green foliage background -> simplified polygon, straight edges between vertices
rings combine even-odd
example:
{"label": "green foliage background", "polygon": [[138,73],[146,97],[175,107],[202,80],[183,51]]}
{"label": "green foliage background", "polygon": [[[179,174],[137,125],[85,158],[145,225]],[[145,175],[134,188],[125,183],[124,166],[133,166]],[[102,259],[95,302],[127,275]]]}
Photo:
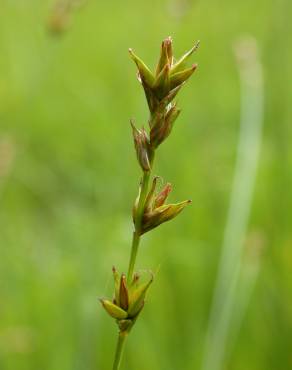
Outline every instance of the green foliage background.
{"label": "green foliage background", "polygon": [[130,250],[131,230],[131,207],[136,194],[140,172],[135,158],[128,118],[135,117],[138,124],[145,124],[148,113],[143,93],[135,77],[135,68],[127,53],[130,46],[152,66],[157,57],[161,40],[168,35],[173,36],[176,53],[181,54],[200,38],[202,46],[193,59],[199,63],[199,69],[180,95],[180,105],[183,111],[169,140],[161,146],[155,172],[174,184],[172,200],[193,199],[193,204],[177,219],[146,236],[141,246],[137,268],[160,268],[148,302],[128,342],[122,369],[157,370],[200,369],[210,307],[230,197],[239,127],[239,77],[232,46],[239,36],[250,34],[258,39],[265,78],[265,112],[264,135],[247,242],[255,233],[263,246],[260,258],[260,272],[239,334],[232,342],[224,370],[276,370],[292,368],[292,278],[292,213],[292,153],[291,144],[292,94],[291,3],[283,0],[211,1],[172,0],[166,1],[90,1],[79,11],[74,12],[71,27],[61,35],[52,35],[45,29],[53,5],[47,1],[0,0],[0,131],[2,175],[0,179],[0,370],[110,370],[116,338],[116,326],[99,306],[97,297],[112,294],[111,265],[126,270]]}

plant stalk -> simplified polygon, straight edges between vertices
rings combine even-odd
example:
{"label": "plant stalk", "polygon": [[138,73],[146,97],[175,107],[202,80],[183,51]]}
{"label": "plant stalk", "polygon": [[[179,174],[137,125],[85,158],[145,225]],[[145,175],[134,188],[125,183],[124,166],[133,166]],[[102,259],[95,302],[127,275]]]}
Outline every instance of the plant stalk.
{"label": "plant stalk", "polygon": [[[153,280],[153,276],[146,285],[140,284],[132,284],[139,247],[141,237],[144,233],[161,224],[175,217],[184,207],[188,202],[183,202],[176,204],[170,204],[165,208],[159,209],[159,204],[163,205],[171,189],[170,184],[166,184],[160,193],[156,194],[157,177],[153,180],[153,184],[149,195],[149,190],[156,148],[170,135],[174,122],[180,111],[173,100],[181,87],[195,70],[196,66],[182,70],[181,61],[175,66],[181,73],[172,73],[173,62],[172,51],[172,39],[169,37],[163,41],[157,70],[153,74],[140,58],[135,55],[131,49],[129,49],[130,54],[138,69],[139,79],[143,86],[149,109],[150,116],[148,120],[150,130],[137,129],[131,119],[136,156],[143,173],[133,214],[134,227],[127,276],[123,273],[120,278],[118,272],[113,268],[115,284],[115,297],[113,301],[101,300],[101,302],[108,313],[115,318],[120,329],[116,349],[113,370],[119,370],[125,340],[143,307],[146,291]],[[198,46],[194,46],[180,61],[189,57]],[[133,287],[133,293],[128,291]]]}
{"label": "plant stalk", "polygon": [[[136,259],[140,241],[141,235],[140,233],[142,220],[144,212],[146,198],[148,192],[149,182],[151,174],[151,170],[144,172],[141,185],[141,191],[137,209],[135,224],[135,230],[133,233],[132,245],[130,258],[127,279],[129,283],[132,278],[134,270]],[[151,169],[152,169],[154,158],[154,152],[152,152],[151,162]]]}
{"label": "plant stalk", "polygon": [[134,231],[133,234],[132,244],[131,253],[128,270],[127,280],[129,284],[130,280],[131,281],[133,275],[135,263],[137,255],[139,245],[140,241],[140,236],[137,231]]}
{"label": "plant stalk", "polygon": [[[135,266],[136,259],[139,245],[141,236],[140,231],[141,227],[142,219],[144,212],[145,203],[148,191],[150,177],[151,175],[151,170],[144,172],[141,184],[141,191],[138,205],[137,209],[137,213],[135,226],[135,230],[133,233],[132,245],[127,278],[128,282],[130,282],[132,278]],[[125,340],[128,334],[125,330],[124,332],[119,332],[118,341],[117,341],[115,357],[113,366],[113,370],[118,370],[120,366]],[[154,153],[153,151],[151,161],[151,169],[153,163],[154,157]]]}
{"label": "plant stalk", "polygon": [[113,367],[113,370],[118,370],[120,366],[122,355],[124,347],[125,340],[127,336],[127,332],[119,332],[118,340],[117,343],[116,350]]}

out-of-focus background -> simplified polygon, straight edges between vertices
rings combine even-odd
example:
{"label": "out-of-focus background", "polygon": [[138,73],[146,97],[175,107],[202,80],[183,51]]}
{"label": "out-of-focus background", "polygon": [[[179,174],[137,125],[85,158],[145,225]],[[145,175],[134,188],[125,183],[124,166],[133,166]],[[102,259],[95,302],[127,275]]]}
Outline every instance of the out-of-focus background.
{"label": "out-of-focus background", "polygon": [[142,90],[136,78],[136,70],[126,51],[130,46],[153,68],[157,59],[161,40],[172,34],[176,56],[182,55],[199,38],[202,46],[192,59],[199,64],[199,69],[180,94],[179,103],[183,111],[169,140],[160,147],[154,172],[175,185],[171,201],[191,198],[194,202],[177,219],[153,231],[143,239],[136,268],[159,270],[144,310],[128,341],[122,368],[129,370],[194,370],[287,370],[292,368],[292,154],[291,147],[292,93],[291,2],[282,0],[212,1],[173,0],[155,1],[72,1],[68,9],[65,1],[2,0],[0,4],[0,370],[103,370],[111,368],[117,329],[114,323],[100,307],[96,297],[112,294],[111,265],[126,271],[131,239],[131,209],[137,190],[140,173],[135,157],[128,118],[134,117],[139,125],[147,123],[148,112]]}

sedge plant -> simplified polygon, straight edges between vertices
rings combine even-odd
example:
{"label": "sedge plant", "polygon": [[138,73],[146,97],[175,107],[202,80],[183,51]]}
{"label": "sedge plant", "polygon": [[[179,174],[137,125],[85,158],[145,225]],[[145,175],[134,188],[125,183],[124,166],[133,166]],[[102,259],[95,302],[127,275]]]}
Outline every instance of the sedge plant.
{"label": "sedge plant", "polygon": [[158,148],[168,137],[172,131],[175,122],[181,111],[175,101],[176,96],[197,68],[197,64],[188,67],[187,63],[190,57],[199,46],[199,42],[189,51],[176,61],[173,55],[172,40],[169,36],[162,42],[160,56],[155,71],[151,71],[142,60],[129,48],[130,55],[138,70],[138,79],[144,90],[150,114],[148,119],[149,129],[137,128],[131,119],[131,124],[137,159],[142,171],[142,176],[137,197],[133,207],[133,221],[134,227],[131,251],[127,275],[123,273],[119,273],[114,266],[113,270],[114,286],[115,286],[113,299],[100,299],[102,305],[108,314],[115,319],[119,330],[118,339],[113,366],[113,370],[119,370],[125,340],[138,318],[144,306],[147,291],[153,280],[152,272],[145,281],[135,269],[135,264],[141,238],[146,233],[177,216],[191,201],[187,200],[172,204],[166,204],[168,196],[172,189],[171,184],[167,183],[159,190],[157,190],[159,177],[152,175],[155,156]]}

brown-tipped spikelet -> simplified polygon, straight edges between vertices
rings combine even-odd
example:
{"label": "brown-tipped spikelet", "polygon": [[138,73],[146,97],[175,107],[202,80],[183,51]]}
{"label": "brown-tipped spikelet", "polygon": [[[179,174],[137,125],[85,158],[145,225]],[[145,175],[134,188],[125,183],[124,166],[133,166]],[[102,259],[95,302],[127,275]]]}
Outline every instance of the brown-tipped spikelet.
{"label": "brown-tipped spikelet", "polygon": [[145,202],[144,214],[143,215],[140,232],[142,234],[155,228],[161,224],[174,218],[192,201],[188,200],[173,204],[164,204],[167,198],[172,189],[171,184],[167,183],[159,193],[155,193],[158,177],[154,177],[152,185]]}
{"label": "brown-tipped spikelet", "polygon": [[150,160],[151,153],[150,142],[147,133],[144,128],[140,130],[137,129],[134,124],[133,120],[130,121],[132,127],[134,142],[138,161],[143,171],[149,171],[151,167]]}
{"label": "brown-tipped spikelet", "polygon": [[147,292],[153,280],[153,274],[151,273],[150,279],[143,283],[139,283],[140,277],[137,273],[134,274],[130,284],[127,283],[125,274],[118,275],[117,269],[113,268],[114,281],[115,287],[115,292],[113,301],[106,299],[99,299],[102,305],[108,314],[116,320],[120,330],[129,332],[136,320],[144,305]]}
{"label": "brown-tipped spikelet", "polygon": [[[174,122],[179,115],[180,111],[172,101],[175,97],[182,86],[191,76],[197,68],[197,64],[193,64],[190,68],[186,66],[187,62],[190,57],[198,48],[199,42],[196,43],[192,49],[185,54],[175,63],[173,55],[172,40],[169,36],[162,42],[160,56],[155,73],[152,73],[145,63],[130,50],[130,54],[137,66],[138,70],[138,78],[144,89],[151,115],[149,122],[150,128],[150,147],[156,148],[168,137],[172,129]],[[139,158],[139,162],[144,170],[144,166]]]}

